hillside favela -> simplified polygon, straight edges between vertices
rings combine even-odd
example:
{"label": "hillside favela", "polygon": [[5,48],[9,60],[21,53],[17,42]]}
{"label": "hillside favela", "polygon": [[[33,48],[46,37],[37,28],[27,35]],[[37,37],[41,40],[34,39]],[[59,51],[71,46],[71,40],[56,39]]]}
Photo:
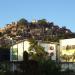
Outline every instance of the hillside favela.
{"label": "hillside favela", "polygon": [[0,75],[74,75],[75,73],[75,33],[73,32],[65,26],[59,27],[61,26],[57,25],[53,22],[48,21],[45,19],[33,20],[30,22],[24,18],[21,18],[20,20],[13,22],[9,23],[11,24],[7,24],[2,28],[0,30]]}

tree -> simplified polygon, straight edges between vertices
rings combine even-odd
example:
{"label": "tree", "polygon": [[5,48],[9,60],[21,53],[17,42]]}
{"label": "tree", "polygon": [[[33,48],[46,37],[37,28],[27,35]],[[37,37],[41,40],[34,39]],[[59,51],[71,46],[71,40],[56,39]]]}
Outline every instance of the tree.
{"label": "tree", "polygon": [[18,25],[27,25],[28,23],[29,22],[25,19],[23,18],[18,21]]}
{"label": "tree", "polygon": [[40,19],[42,20],[38,20],[38,24],[40,25],[44,25],[43,26],[48,24],[46,20],[47,19]]}
{"label": "tree", "polygon": [[25,27],[26,29],[28,26],[28,21],[25,19],[23,18],[21,19],[17,22],[17,25],[18,29],[19,29],[23,31]]}
{"label": "tree", "polygon": [[32,38],[33,39],[29,39],[30,45],[29,51],[32,53],[30,53],[32,58],[36,60],[40,60],[45,59],[47,54],[42,46],[40,46],[36,40]]}

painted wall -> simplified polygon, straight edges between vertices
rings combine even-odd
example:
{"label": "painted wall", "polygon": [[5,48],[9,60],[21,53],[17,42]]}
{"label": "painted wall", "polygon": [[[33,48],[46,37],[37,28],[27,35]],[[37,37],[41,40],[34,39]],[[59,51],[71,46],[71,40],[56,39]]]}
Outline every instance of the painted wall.
{"label": "painted wall", "polygon": [[73,39],[66,39],[60,40],[60,61],[63,62],[75,62],[75,38],[71,38]]}

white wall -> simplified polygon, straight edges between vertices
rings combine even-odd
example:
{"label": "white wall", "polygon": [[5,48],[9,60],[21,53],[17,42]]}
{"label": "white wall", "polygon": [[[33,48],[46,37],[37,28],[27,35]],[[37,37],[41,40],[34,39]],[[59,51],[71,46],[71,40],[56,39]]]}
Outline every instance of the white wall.
{"label": "white wall", "polygon": [[[45,51],[49,53],[49,56],[52,52],[54,55],[52,56],[52,60],[56,60],[56,44],[55,43],[49,44],[51,43],[41,43],[40,45],[44,47]],[[51,51],[50,47],[54,47],[53,48]]]}
{"label": "white wall", "polygon": [[[11,52],[10,57],[11,62],[12,60],[15,61],[15,60],[22,61],[23,59],[23,51],[27,51],[27,53],[30,46],[30,43],[27,41],[23,41],[25,42],[22,42],[12,46],[10,50],[10,54]],[[39,43],[40,45],[44,47],[45,51],[49,53],[49,55],[53,52],[54,55],[52,56],[52,60],[56,60],[56,44],[55,43],[49,44],[51,43]],[[13,58],[13,50],[14,52],[14,56],[16,56],[16,58]],[[53,50],[50,49],[50,47],[53,47]],[[17,51],[14,51],[15,47]]]}
{"label": "white wall", "polygon": [[[29,42],[28,41],[24,41],[24,42],[19,43],[15,45],[11,46],[10,51],[10,61],[16,61],[14,60],[22,61],[23,59],[23,51],[27,51],[27,53],[30,46]],[[12,55],[16,56],[16,59],[12,57],[14,56]],[[13,50],[16,49],[17,51],[18,52],[15,51]],[[14,51],[14,53],[12,52]]]}

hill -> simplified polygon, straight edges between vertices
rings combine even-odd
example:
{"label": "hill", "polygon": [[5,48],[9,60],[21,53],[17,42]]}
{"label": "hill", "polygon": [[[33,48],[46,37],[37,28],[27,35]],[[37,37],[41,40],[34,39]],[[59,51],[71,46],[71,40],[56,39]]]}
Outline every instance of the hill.
{"label": "hill", "polygon": [[58,27],[60,26],[54,24],[53,22],[49,22],[45,19],[37,20],[38,21],[35,20],[31,22],[29,22],[25,19],[23,18],[21,19],[17,22],[16,23],[14,22],[10,23],[12,24],[8,24],[2,29],[0,29],[0,46],[6,47],[7,45],[10,46],[12,42],[12,38],[14,40],[14,44],[15,43],[24,39],[35,38],[37,40],[48,41],[57,42],[61,39],[74,38],[75,38],[75,33],[74,33],[69,29],[66,28],[66,26],[62,27]]}

